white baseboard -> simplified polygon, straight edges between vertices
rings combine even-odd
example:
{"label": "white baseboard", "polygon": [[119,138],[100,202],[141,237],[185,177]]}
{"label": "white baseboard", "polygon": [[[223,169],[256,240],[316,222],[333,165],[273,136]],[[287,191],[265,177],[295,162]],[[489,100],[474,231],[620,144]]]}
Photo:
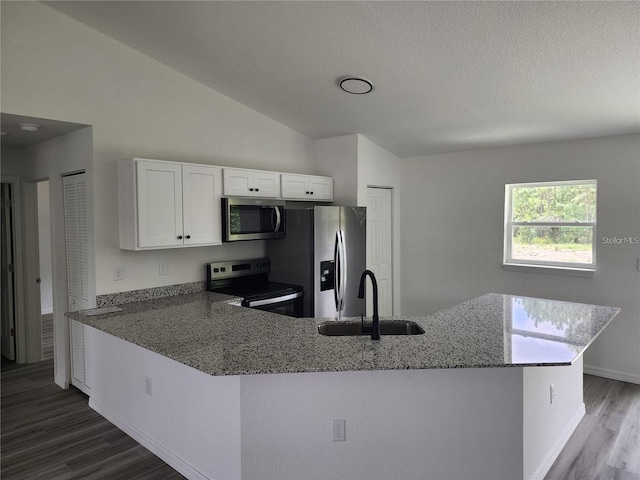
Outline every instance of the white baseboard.
{"label": "white baseboard", "polygon": [[557,458],[582,419],[586,412],[585,404],[583,402],[569,421],[556,441],[536,470],[530,480],[543,480]]}
{"label": "white baseboard", "polygon": [[608,369],[603,368],[590,365],[584,365],[583,373],[592,375],[635,384],[640,384],[640,375]]}
{"label": "white baseboard", "polygon": [[180,473],[190,480],[212,480],[186,462],[162,445],[147,435],[136,427],[102,404],[91,397],[89,399],[89,407],[93,409],[125,433],[131,437]]}

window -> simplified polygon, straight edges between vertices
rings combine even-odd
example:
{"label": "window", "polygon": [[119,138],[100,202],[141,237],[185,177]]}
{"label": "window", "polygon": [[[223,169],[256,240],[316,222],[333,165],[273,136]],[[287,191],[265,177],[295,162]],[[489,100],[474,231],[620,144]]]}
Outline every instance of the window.
{"label": "window", "polygon": [[597,183],[595,179],[578,181],[513,184],[506,185],[505,198],[504,264],[526,266],[595,271],[596,259],[596,201]]}

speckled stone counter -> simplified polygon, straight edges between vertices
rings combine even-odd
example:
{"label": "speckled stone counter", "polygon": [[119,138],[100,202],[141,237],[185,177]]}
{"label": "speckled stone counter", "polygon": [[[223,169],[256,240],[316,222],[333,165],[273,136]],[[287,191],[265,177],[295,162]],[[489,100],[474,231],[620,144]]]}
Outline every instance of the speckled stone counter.
{"label": "speckled stone counter", "polygon": [[368,336],[330,337],[317,334],[317,325],[322,319],[294,318],[227,304],[233,297],[209,292],[199,292],[166,298],[122,305],[121,312],[88,317],[79,311],[67,315],[73,319],[212,375],[240,375],[307,372],[374,370],[569,365],[584,351],[619,312],[617,308],[496,294],[487,294],[429,316],[405,318],[416,322],[425,330],[425,334],[412,336],[383,336],[380,341],[372,341]]}

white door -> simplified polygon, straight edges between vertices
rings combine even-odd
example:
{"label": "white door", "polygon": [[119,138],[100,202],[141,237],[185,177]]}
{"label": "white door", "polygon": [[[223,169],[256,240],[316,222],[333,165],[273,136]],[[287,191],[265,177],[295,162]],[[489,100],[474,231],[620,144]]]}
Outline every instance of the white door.
{"label": "white door", "polygon": [[182,174],[181,165],[165,162],[156,162],[139,159],[136,163],[137,187],[138,233],[138,247],[166,247],[183,245],[183,216],[182,193]]}
{"label": "white door", "polygon": [[1,290],[2,294],[1,299],[1,354],[10,360],[15,360],[15,321],[14,298],[14,284],[15,280],[14,269],[13,218],[12,211],[11,184],[5,183],[1,183],[1,204],[2,208],[1,223]]}
{"label": "white door", "polygon": [[220,168],[209,166],[184,165],[182,169],[183,187],[183,195],[184,245],[203,245],[220,244],[222,240],[221,213],[221,192],[222,184]]}
{"label": "white door", "polygon": [[86,174],[82,173],[63,177],[63,181],[67,267],[68,294],[70,311],[75,311],[90,308],[89,288],[88,227],[88,196]]}
{"label": "white door", "polygon": [[[393,234],[392,189],[368,187],[367,214],[367,266],[375,275],[377,280],[379,293],[379,316],[391,316],[393,312],[393,269],[392,258],[393,246],[392,242]],[[371,312],[369,305],[366,311]],[[366,296],[371,299],[371,294]]]}

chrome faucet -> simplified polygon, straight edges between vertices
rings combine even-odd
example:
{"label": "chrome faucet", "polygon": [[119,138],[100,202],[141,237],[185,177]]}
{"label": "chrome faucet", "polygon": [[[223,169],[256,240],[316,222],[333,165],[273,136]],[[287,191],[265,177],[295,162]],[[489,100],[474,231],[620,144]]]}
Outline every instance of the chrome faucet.
{"label": "chrome faucet", "polygon": [[365,298],[365,284],[366,276],[370,276],[373,290],[373,314],[371,332],[371,340],[379,340],[380,338],[379,318],[378,311],[378,290],[377,281],[373,272],[369,270],[365,270],[361,275],[359,287],[358,298]]}

